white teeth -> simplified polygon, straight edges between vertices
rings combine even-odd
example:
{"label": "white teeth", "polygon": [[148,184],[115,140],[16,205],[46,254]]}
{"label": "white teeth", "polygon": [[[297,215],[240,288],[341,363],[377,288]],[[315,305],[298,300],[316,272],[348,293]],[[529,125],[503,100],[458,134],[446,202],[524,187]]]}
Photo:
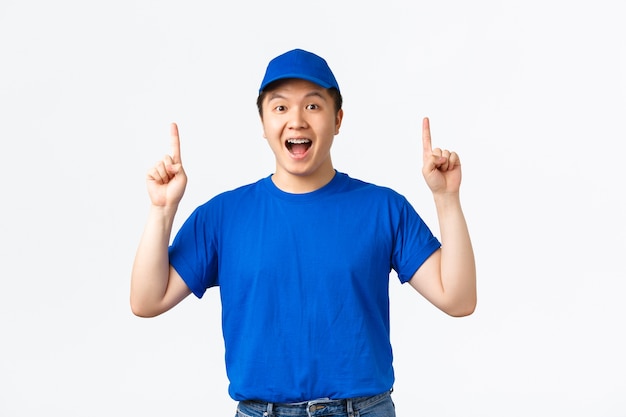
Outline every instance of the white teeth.
{"label": "white teeth", "polygon": [[288,143],[297,144],[309,143],[311,141],[308,139],[288,139]]}

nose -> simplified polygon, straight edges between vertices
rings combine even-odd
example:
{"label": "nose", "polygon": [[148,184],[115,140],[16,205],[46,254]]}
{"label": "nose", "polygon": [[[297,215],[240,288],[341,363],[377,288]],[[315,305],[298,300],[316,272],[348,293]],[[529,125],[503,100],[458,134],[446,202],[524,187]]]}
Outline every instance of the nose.
{"label": "nose", "polygon": [[306,128],[307,124],[305,114],[302,109],[293,109],[290,113],[290,119],[289,117],[288,127],[292,129],[299,129]]}

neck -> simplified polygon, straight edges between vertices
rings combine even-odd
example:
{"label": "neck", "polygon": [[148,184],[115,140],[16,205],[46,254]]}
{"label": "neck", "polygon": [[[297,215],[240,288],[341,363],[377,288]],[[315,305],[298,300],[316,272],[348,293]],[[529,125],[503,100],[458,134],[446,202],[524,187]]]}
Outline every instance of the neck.
{"label": "neck", "polygon": [[272,180],[276,187],[285,192],[295,194],[302,194],[315,191],[327,185],[335,176],[335,171],[333,167],[331,170],[327,170],[314,176],[306,175],[301,175],[287,174],[278,172],[272,176]]}

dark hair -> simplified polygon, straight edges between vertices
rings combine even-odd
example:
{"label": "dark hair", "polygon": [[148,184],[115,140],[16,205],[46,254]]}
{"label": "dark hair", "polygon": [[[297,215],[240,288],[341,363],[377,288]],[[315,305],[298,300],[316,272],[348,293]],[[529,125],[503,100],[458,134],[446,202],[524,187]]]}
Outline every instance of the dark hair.
{"label": "dark hair", "polygon": [[[259,114],[262,119],[263,115],[262,110],[262,105],[267,93],[277,88],[284,83],[287,79],[282,79],[273,82],[267,85],[265,89],[261,92],[257,98],[257,106]],[[326,89],[326,90],[334,101],[335,111],[336,113],[340,111],[342,107],[343,101],[341,94],[335,87]]]}

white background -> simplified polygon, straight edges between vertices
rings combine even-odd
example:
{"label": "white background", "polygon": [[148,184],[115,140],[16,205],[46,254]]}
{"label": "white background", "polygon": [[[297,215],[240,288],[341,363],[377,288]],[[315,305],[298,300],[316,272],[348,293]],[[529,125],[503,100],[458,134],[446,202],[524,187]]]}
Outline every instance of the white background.
{"label": "white background", "polygon": [[430,116],[434,145],[458,150],[463,163],[462,200],[478,258],[479,304],[474,315],[461,319],[448,318],[392,276],[392,329],[397,377],[394,398],[399,416],[626,416],[625,266],[626,248],[624,144],[626,137],[626,27],[620,1],[427,1],[344,2],[336,0],[301,1],[0,1],[0,130],[2,157],[0,236],[0,416],[232,416],[236,405],[228,396],[223,360],[218,291],[210,290],[201,301],[191,297],[162,317],[141,320],[131,314],[128,299],[130,269],[149,206],[144,180],[146,170],[169,151],[169,122],[179,122],[183,160],[190,179],[175,228],[195,207],[217,193],[271,174],[274,158],[263,139],[254,101],[268,59],[293,48],[303,48],[324,56],[333,68],[345,99],[344,125],[334,145],[335,168],[352,176],[391,187],[406,195],[438,235],[432,199],[421,177],[421,118]]}

